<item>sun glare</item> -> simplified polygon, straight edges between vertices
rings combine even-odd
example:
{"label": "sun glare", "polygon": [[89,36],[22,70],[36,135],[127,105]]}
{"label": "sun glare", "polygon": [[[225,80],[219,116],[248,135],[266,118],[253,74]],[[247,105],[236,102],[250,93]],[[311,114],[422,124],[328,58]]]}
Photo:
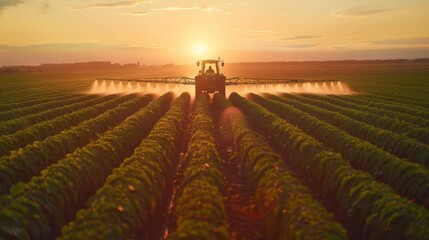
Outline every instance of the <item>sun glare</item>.
{"label": "sun glare", "polygon": [[199,43],[194,46],[193,50],[196,55],[201,56],[205,55],[207,53],[207,49],[205,44],[203,43]]}

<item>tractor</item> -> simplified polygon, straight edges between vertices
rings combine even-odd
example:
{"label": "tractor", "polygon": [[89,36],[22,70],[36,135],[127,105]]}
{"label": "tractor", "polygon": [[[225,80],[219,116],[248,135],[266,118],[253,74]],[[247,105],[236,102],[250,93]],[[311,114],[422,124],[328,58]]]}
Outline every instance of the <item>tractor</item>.
{"label": "tractor", "polygon": [[220,66],[224,67],[224,61],[219,59],[215,60],[199,60],[196,65],[202,67],[198,74],[195,78],[195,96],[198,97],[202,92],[213,93],[219,93],[225,96],[226,82],[226,77],[220,71]]}

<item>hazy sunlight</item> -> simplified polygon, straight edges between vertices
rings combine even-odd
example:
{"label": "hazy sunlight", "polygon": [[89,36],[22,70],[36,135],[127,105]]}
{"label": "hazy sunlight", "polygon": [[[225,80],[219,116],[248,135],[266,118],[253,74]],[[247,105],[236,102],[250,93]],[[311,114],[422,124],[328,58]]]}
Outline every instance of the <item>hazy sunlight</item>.
{"label": "hazy sunlight", "polygon": [[198,55],[196,56],[201,57],[205,55],[206,53],[207,55],[207,48],[205,44],[203,43],[199,43],[195,45],[193,49],[195,55]]}

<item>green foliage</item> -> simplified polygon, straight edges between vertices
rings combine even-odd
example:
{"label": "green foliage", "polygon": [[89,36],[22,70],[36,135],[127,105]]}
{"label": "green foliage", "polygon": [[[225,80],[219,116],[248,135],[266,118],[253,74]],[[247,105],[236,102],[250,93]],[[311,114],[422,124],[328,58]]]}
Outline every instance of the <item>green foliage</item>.
{"label": "green foliage", "polygon": [[429,234],[429,229],[424,227],[429,224],[429,213],[427,209],[397,195],[390,187],[378,182],[368,174],[353,168],[337,153],[333,152],[325,147],[320,143],[294,126],[276,116],[260,106],[241,97],[234,92],[230,98],[234,105],[241,109],[252,123],[257,125],[289,158],[307,178],[313,178],[323,196],[327,199],[332,199],[338,208],[338,211],[362,229],[363,233],[370,239],[425,239]]}
{"label": "green foliage", "polygon": [[[326,96],[322,95],[314,95],[306,94],[305,97],[319,100],[331,103],[345,108],[357,110],[370,113],[375,114],[379,116],[384,116],[404,121],[414,125],[426,128],[429,128],[429,120],[414,115],[391,110],[378,107],[374,106],[370,106],[372,102],[368,101],[361,101],[360,104],[352,102],[352,99],[360,99],[360,95],[350,96],[338,96],[330,95]],[[408,108],[411,110],[413,108]]]}
{"label": "green foliage", "polygon": [[88,208],[79,211],[75,220],[63,228],[60,239],[124,239],[135,238],[137,231],[141,230],[147,226],[159,204],[162,200],[162,196],[174,164],[179,156],[178,145],[183,135],[182,126],[187,114],[190,98],[190,94],[184,93],[173,102],[169,110],[156,124],[147,138],[135,150],[134,154],[123,162],[107,179],[103,187],[98,190],[88,203]]}
{"label": "green foliage", "polygon": [[76,103],[52,109],[46,110],[42,112],[28,115],[17,118],[4,122],[0,122],[0,135],[6,135],[1,138],[8,137],[13,138],[13,134],[20,130],[25,131],[36,124],[54,120],[63,116],[72,114],[76,111],[80,111],[82,108],[86,108],[96,104],[98,104],[112,99],[116,96],[112,95],[111,96],[99,97],[81,102]]}
{"label": "green foliage", "polygon": [[[75,110],[71,113],[65,114],[70,110],[67,110],[63,115],[55,117],[54,119],[43,121],[43,116],[38,120],[38,115],[44,115],[47,113],[52,112],[50,110],[37,114],[11,120],[6,122],[0,123],[0,128],[4,130],[13,132],[13,134],[0,136],[0,154],[5,156],[9,154],[12,150],[16,150],[34,142],[35,141],[42,141],[47,137],[58,133],[66,129],[76,125],[85,120],[96,116],[108,109],[108,106],[114,107],[118,100],[110,101],[116,96],[107,96],[63,107],[66,109],[71,107]],[[31,125],[34,119],[37,119],[36,124]],[[105,105],[106,102],[110,104]],[[122,98],[120,99],[127,100]]]}
{"label": "green foliage", "polygon": [[28,107],[21,108],[8,110],[9,111],[0,112],[0,122],[6,121],[20,117],[25,116],[32,114],[36,114],[42,111],[46,110],[51,111],[51,108],[58,108],[58,106],[62,110],[63,106],[77,103],[84,101],[93,99],[97,97],[97,95],[74,94],[69,98],[65,100],[62,100],[52,101]]}
{"label": "green foliage", "polygon": [[177,215],[177,227],[172,233],[168,239],[229,239],[227,218],[222,193],[224,186],[223,176],[221,170],[221,160],[216,149],[214,134],[214,124],[209,111],[208,100],[208,94],[201,94],[196,100],[196,108],[192,117],[191,128],[191,137],[188,148],[188,151],[184,158],[184,178],[178,192],[178,199],[175,208],[175,212]]}
{"label": "green foliage", "polygon": [[376,103],[387,108],[392,108],[400,112],[404,111],[405,112],[427,119],[429,118],[429,103],[426,102],[428,95],[424,91],[428,88],[425,86],[421,86],[422,89],[417,90],[417,92],[397,91],[388,90],[387,92],[382,92],[375,94],[366,94],[359,96],[359,99]]}
{"label": "green foliage", "polygon": [[398,97],[392,96],[394,97],[388,97],[386,101],[382,95],[378,94],[370,97],[366,97],[366,95],[352,96],[343,96],[342,98],[354,103],[366,105],[372,107],[374,107],[392,111],[397,112],[409,114],[418,117],[425,119],[429,119],[429,110],[427,109],[401,104],[402,100]]}
{"label": "green foliage", "polygon": [[[33,178],[21,188],[14,190],[12,195],[0,197],[0,213],[8,215],[0,215],[0,222],[11,221],[11,226],[0,225],[0,238],[8,239],[20,237],[14,233],[21,234],[26,238],[37,239],[47,239],[58,235],[60,227],[64,225],[66,220],[72,217],[81,205],[102,185],[106,178],[115,167],[119,166],[123,159],[131,155],[134,149],[150,131],[152,127],[167,110],[173,98],[173,93],[167,93],[140,110],[117,126],[103,134],[98,140],[90,143],[84,147],[78,149],[56,163],[43,170],[41,175]],[[17,229],[11,233],[10,229]]]}
{"label": "green foliage", "polygon": [[268,231],[270,239],[347,239],[346,234],[346,230],[338,223],[333,220],[331,215],[317,201],[313,199],[308,188],[299,181],[284,164],[281,156],[273,151],[263,138],[251,129],[244,117],[236,108],[231,108],[228,100],[223,95],[215,95],[214,99],[214,103],[220,111],[225,122],[231,132],[234,144],[244,162],[245,170],[249,186],[256,191],[256,199],[259,210],[267,215]]}
{"label": "green foliage", "polygon": [[[20,181],[26,182],[35,175],[39,175],[42,170],[62,158],[68,153],[72,152],[76,149],[85,145],[96,138],[110,127],[117,125],[128,116],[137,111],[144,106],[153,98],[150,94],[142,97],[136,97],[132,95],[128,95],[105,102],[86,110],[76,112],[75,117],[84,117],[88,112],[92,114],[102,113],[95,118],[87,120],[76,126],[62,132],[56,135],[51,136],[40,142],[36,142],[23,148],[9,156],[0,157],[0,193],[7,194],[11,186]],[[119,103],[119,106],[104,113],[102,112],[110,108],[117,106]],[[60,121],[59,127],[63,126]]]}
{"label": "green foliage", "polygon": [[293,106],[296,108],[311,114],[319,119],[327,122],[345,131],[349,134],[367,141],[378,146],[395,155],[402,158],[406,158],[412,161],[420,164],[426,167],[429,167],[429,146],[407,136],[395,133],[372,126],[353,119],[336,112],[330,111],[297,101],[289,98],[283,97],[279,101]]}
{"label": "green foliage", "polygon": [[341,153],[345,159],[349,161],[353,166],[371,173],[374,177],[387,183],[399,193],[425,206],[429,206],[429,170],[421,165],[401,159],[384,151],[376,146],[349,135],[345,132],[298,109],[286,104],[281,103],[282,98],[277,97],[269,94],[269,98],[280,101],[269,100],[252,93],[251,99],[262,106],[289,122],[297,126],[308,134],[314,137],[328,146]]}
{"label": "green foliage", "polygon": [[33,94],[29,96],[25,96],[24,98],[17,98],[18,102],[11,102],[0,104],[0,112],[2,112],[14,109],[23,108],[36,105],[43,103],[64,99],[66,97],[68,98],[74,96],[74,93],[70,94],[70,91],[48,91],[39,95],[33,93]]}
{"label": "green foliage", "polygon": [[297,95],[287,94],[285,97],[292,99],[315,106],[331,111],[336,112],[351,118],[368,124],[379,128],[391,131],[396,133],[403,134],[411,138],[413,138],[423,143],[429,144],[429,129],[424,127],[420,127],[409,123],[401,119],[397,119],[389,117],[384,116],[380,113],[376,114],[369,113],[362,111],[356,109],[343,107],[320,100],[317,100],[309,98],[305,98]]}

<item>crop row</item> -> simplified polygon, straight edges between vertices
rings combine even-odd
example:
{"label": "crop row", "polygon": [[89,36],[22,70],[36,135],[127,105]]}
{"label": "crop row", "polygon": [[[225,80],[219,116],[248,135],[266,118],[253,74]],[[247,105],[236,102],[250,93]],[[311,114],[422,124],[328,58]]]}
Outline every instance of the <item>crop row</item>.
{"label": "crop row", "polygon": [[360,121],[379,128],[387,130],[393,132],[406,135],[411,138],[417,139],[419,141],[423,143],[429,144],[429,129],[421,127],[419,127],[404,121],[380,115],[373,114],[353,109],[343,107],[329,103],[325,101],[308,98],[296,95],[288,94],[283,94],[285,97],[316,106],[330,111],[337,112],[352,119]]}
{"label": "crop row", "polygon": [[399,157],[408,159],[423,165],[429,168],[429,146],[407,136],[395,133],[372,126],[350,118],[339,113],[316,107],[312,105],[303,103],[289,98],[271,95],[268,97],[277,101],[291,105],[298,109],[304,111],[345,131],[351,135],[365,140],[384,149],[389,152]]}
{"label": "crop row", "polygon": [[[29,180],[33,176],[38,175],[45,168],[62,158],[68,153],[72,152],[76,149],[89,143],[89,141],[97,138],[99,134],[118,124],[128,116],[134,113],[146,105],[153,99],[150,94],[145,96],[131,99],[121,104],[116,108],[110,110],[92,119],[87,120],[76,126],[62,132],[56,135],[50,136],[41,142],[36,142],[23,148],[11,155],[0,158],[0,193],[5,194],[9,192],[10,187],[20,181],[25,182]],[[133,96],[129,95],[129,97],[124,97],[104,103],[103,107],[111,108]]]}
{"label": "crop row", "polygon": [[[50,136],[76,125],[85,120],[96,116],[126,100],[130,99],[133,96],[122,97],[111,100],[114,96],[106,97],[107,98],[97,99],[99,104],[92,106],[83,103],[79,104],[84,106],[84,108],[61,116],[48,121],[41,122],[27,128],[18,131],[12,134],[0,136],[0,155],[3,156],[10,154],[12,150],[16,150],[34,142],[35,141],[41,141]],[[110,101],[103,102],[102,99]]]}
{"label": "crop row", "polygon": [[214,103],[222,113],[223,125],[229,126],[227,132],[231,132],[234,144],[241,158],[244,162],[245,173],[248,180],[249,189],[256,189],[256,199],[259,211],[268,215],[267,221],[269,226],[267,230],[270,239],[347,239],[346,234],[346,230],[338,223],[333,220],[331,215],[317,201],[313,199],[309,190],[297,179],[293,175],[283,162],[282,157],[273,151],[263,138],[251,129],[244,117],[238,109],[234,108],[227,108],[231,103],[226,100],[224,96],[217,94],[214,98]]}
{"label": "crop row", "polygon": [[183,125],[189,108],[190,94],[184,93],[175,100],[168,111],[156,124],[147,138],[143,140],[132,156],[128,158],[109,176],[104,184],[91,199],[88,203],[88,207],[78,212],[75,220],[64,227],[60,239],[128,239],[135,238],[137,234],[147,228],[156,211],[160,206],[165,188],[170,178],[171,172],[179,156],[179,143],[183,136]]}
{"label": "crop row", "polygon": [[409,114],[383,109],[362,104],[358,104],[346,101],[339,97],[314,95],[307,94],[303,96],[310,98],[328,102],[345,108],[358,110],[378,115],[401,120],[425,128],[429,128],[429,120]]}
{"label": "crop row", "polygon": [[392,101],[398,103],[409,103],[410,100],[418,102],[419,101],[424,101],[428,96],[425,91],[427,84],[419,84],[419,86],[412,87],[401,85],[400,87],[400,91],[390,88],[386,88],[386,84],[374,83],[367,84],[362,82],[358,84],[352,84],[355,89],[360,92],[369,95],[367,96],[371,96],[377,95],[377,97],[388,101]]}
{"label": "crop row", "polygon": [[11,120],[16,118],[28,115],[37,113],[54,108],[62,107],[66,105],[77,103],[99,97],[98,95],[89,95],[75,94],[69,98],[64,100],[51,101],[28,107],[14,109],[3,112],[0,113],[0,122],[5,121]]}
{"label": "crop row", "polygon": [[2,112],[14,109],[27,107],[43,103],[50,101],[60,100],[73,95],[71,95],[70,91],[57,91],[59,92],[54,92],[46,94],[46,93],[43,94],[39,96],[38,95],[28,98],[28,96],[27,96],[23,99],[21,101],[17,102],[6,103],[0,104],[0,112]]}
{"label": "crop row", "polygon": [[372,239],[423,239],[429,236],[429,229],[424,227],[429,224],[429,213],[425,208],[397,195],[390,187],[375,180],[371,175],[353,168],[337,153],[333,152],[311,137],[294,126],[274,115],[264,108],[241,97],[237,93],[230,94],[230,100],[245,113],[249,120],[260,128],[275,144],[283,154],[287,155],[299,171],[309,179],[314,178],[315,188],[319,189],[324,198],[330,199],[338,206],[337,210],[353,224],[361,229],[365,236]]}
{"label": "crop row", "polygon": [[[428,95],[424,93],[422,93],[420,88],[420,91],[414,92],[399,93],[399,91],[394,91],[382,92],[374,94],[365,94],[363,97],[367,99],[373,100],[374,99],[388,103],[394,102],[396,104],[402,104],[409,107],[414,108],[418,108],[425,111],[429,111],[429,105],[426,101],[428,97]],[[421,96],[415,96],[415,94],[419,94],[416,92],[420,92]]]}
{"label": "crop row", "polygon": [[12,134],[18,131],[29,127],[37,123],[49,121],[65,114],[69,114],[82,109],[102,102],[107,101],[115,97],[115,95],[110,95],[108,96],[100,97],[93,99],[75,103],[52,109],[50,109],[37,113],[19,117],[8,121],[0,122],[0,136],[9,135],[7,134]]}
{"label": "crop row", "polygon": [[17,238],[22,239],[50,239],[58,235],[61,227],[69,220],[82,205],[102,184],[115,167],[119,166],[123,159],[131,155],[134,149],[149,132],[154,124],[168,109],[173,98],[173,94],[167,93],[155,100],[111,130],[104,133],[102,137],[75,151],[43,171],[41,175],[33,178],[28,183],[15,185],[12,189],[10,195],[0,197],[0,238],[7,239]]}
{"label": "crop row", "polygon": [[[367,93],[371,95],[378,95],[381,97],[393,98],[393,100],[405,100],[406,103],[408,99],[409,100],[415,100],[419,101],[424,100],[428,97],[428,92],[424,90],[426,90],[429,86],[425,80],[423,79],[420,80],[414,79],[415,81],[412,86],[408,84],[406,85],[398,82],[394,83],[389,80],[388,84],[384,83],[380,84],[381,83],[376,81],[372,82],[361,82],[357,84],[350,82],[357,91]],[[396,85],[396,89],[389,88],[385,87],[389,84]],[[400,88],[400,91],[395,90]]]}
{"label": "crop row", "polygon": [[[24,89],[27,89],[27,92],[21,92],[12,91],[16,94],[12,97],[0,97],[8,103],[4,103],[0,104],[0,111],[4,111],[11,110],[15,108],[19,108],[26,107],[45,102],[51,101],[51,97],[53,100],[60,99],[64,99],[64,96],[76,96],[76,92],[72,91],[69,89],[60,90],[56,89],[51,91],[45,88],[39,92],[28,92],[28,89],[24,87]],[[33,104],[32,101],[37,101]],[[38,103],[38,101],[42,101]],[[7,91],[9,90],[4,90]]]}
{"label": "crop row", "polygon": [[356,96],[347,96],[335,97],[355,103],[379,108],[408,114],[419,117],[425,119],[429,119],[429,110],[418,108],[396,103],[395,101],[380,101],[380,99],[374,98],[366,98],[363,96],[360,95]]}
{"label": "crop row", "polygon": [[196,107],[191,120],[191,136],[187,152],[183,159],[184,173],[184,177],[177,193],[177,199],[174,210],[177,217],[177,226],[168,239],[229,239],[227,217],[222,192],[224,188],[224,184],[223,175],[221,171],[221,160],[216,148],[214,124],[209,110],[208,101],[208,94],[201,94],[196,100]]}
{"label": "crop row", "polygon": [[429,169],[418,164],[401,159],[384,151],[378,147],[367,142],[351,136],[344,131],[340,130],[333,126],[289,105],[283,104],[276,101],[266,99],[251,93],[250,98],[257,103],[274,113],[278,116],[295,125],[311,136],[322,142],[326,145],[341,153],[345,159],[351,163],[354,167],[370,172],[374,177],[387,183],[399,193],[413,199],[417,202],[429,207]]}

